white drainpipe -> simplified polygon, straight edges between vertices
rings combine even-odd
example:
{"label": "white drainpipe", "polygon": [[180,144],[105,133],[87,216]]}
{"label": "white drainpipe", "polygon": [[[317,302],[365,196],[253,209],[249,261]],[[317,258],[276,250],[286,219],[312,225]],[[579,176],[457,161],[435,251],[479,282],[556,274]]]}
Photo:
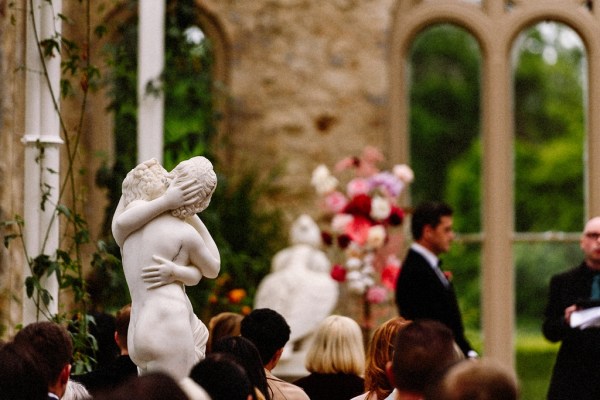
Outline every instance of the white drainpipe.
{"label": "white drainpipe", "polygon": [[[138,50],[138,82],[137,86],[138,102],[138,111],[137,136],[138,150],[137,155],[139,162],[152,158],[156,158],[162,164],[163,146],[164,100],[161,78],[164,66],[164,37],[165,15],[165,0],[139,0]],[[156,91],[147,92],[148,82],[152,82]]]}
{"label": "white drainpipe", "polygon": [[[45,61],[52,92],[49,90],[48,83],[43,73],[43,68],[37,46],[31,12],[34,16],[36,29],[40,39],[53,38],[61,29],[60,19],[54,17],[62,11],[62,0],[53,0],[51,4],[44,0],[32,0],[33,8],[29,10],[30,2],[26,1],[28,9],[26,47],[26,81],[25,134],[22,140],[25,145],[24,192],[24,238],[28,257],[33,258],[40,254],[46,254],[53,257],[59,243],[59,222],[54,216],[59,197],[60,179],[60,146],[63,142],[60,136],[60,128],[57,108],[59,103],[60,67],[61,60],[60,54],[56,53]],[[45,318],[43,314],[39,314],[34,302],[24,292],[23,301],[23,325]],[[47,314],[56,314],[58,310],[58,282],[53,275],[43,281],[43,285],[50,293],[52,300],[48,306]],[[45,211],[41,207],[44,190],[51,189],[45,204]],[[28,263],[23,266],[25,277],[32,275]],[[43,148],[44,156],[39,157]]]}

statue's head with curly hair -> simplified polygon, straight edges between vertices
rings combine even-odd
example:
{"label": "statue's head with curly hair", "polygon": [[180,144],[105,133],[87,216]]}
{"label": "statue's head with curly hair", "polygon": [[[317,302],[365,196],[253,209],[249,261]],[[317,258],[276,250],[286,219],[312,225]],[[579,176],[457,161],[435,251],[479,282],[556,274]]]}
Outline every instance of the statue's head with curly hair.
{"label": "statue's head with curly hair", "polygon": [[197,198],[195,202],[189,206],[185,206],[172,210],[172,215],[182,219],[200,212],[207,208],[217,185],[217,176],[213,169],[212,163],[206,158],[201,156],[197,156],[181,162],[171,171],[171,178],[180,181],[194,180],[201,185],[197,194]]}
{"label": "statue's head with curly hair", "polygon": [[164,194],[168,185],[168,173],[156,159],[152,159],[142,162],[129,172],[123,181],[122,186],[122,192],[125,206],[135,200],[144,200],[149,201],[159,197]]}

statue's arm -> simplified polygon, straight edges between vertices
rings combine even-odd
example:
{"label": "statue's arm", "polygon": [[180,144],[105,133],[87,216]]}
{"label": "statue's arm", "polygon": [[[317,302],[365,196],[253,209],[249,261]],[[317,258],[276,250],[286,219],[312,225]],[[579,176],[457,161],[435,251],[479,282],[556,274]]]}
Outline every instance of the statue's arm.
{"label": "statue's arm", "polygon": [[195,265],[206,278],[216,278],[220,269],[220,256],[212,238],[206,230],[206,233],[210,239],[209,243],[205,242],[203,235],[192,235],[188,240],[190,259],[193,265]]}
{"label": "statue's arm", "polygon": [[220,261],[220,254],[217,245],[204,224],[198,216],[199,215],[194,215],[187,218],[186,222],[193,226],[195,230],[199,233],[212,257]]}
{"label": "statue's arm", "polygon": [[155,254],[152,259],[158,263],[158,264],[142,268],[142,272],[141,276],[144,281],[149,284],[148,289],[152,289],[158,287],[177,281],[181,282],[187,286],[194,286],[201,280],[202,274],[200,270],[194,266],[182,266]]}
{"label": "statue's arm", "polygon": [[162,213],[183,206],[191,204],[196,200],[195,196],[200,187],[200,185],[194,181],[182,182],[175,180],[170,183],[166,191],[162,196],[150,201],[141,202],[136,202],[136,206],[132,207],[125,207],[122,195],[113,218],[111,227],[113,235],[117,244],[121,247],[128,236]]}

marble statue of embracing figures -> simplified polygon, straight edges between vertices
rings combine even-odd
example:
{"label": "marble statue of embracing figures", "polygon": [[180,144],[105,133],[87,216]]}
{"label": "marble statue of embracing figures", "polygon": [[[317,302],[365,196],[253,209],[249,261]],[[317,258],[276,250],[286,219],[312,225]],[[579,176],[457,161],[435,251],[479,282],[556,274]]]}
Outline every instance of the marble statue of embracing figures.
{"label": "marble statue of embracing figures", "polygon": [[132,302],[131,318],[128,335],[129,354],[142,373],[159,370],[170,374],[179,380],[187,377],[192,367],[204,356],[209,331],[193,312],[192,306],[185,292],[185,286],[196,285],[202,277],[215,278],[220,271],[220,256],[216,245],[206,227],[196,214],[202,211],[208,206],[217,183],[216,175],[210,162],[205,157],[194,157],[179,163],[170,174],[154,159],[143,162],[130,171],[123,182],[121,199],[113,218],[112,227],[113,235],[121,250],[124,271]]}

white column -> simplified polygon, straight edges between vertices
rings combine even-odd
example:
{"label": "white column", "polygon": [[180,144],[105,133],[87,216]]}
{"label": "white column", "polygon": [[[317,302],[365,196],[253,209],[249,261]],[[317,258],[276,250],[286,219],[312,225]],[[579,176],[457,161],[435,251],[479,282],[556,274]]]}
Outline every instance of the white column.
{"label": "white column", "polygon": [[[61,28],[60,18],[54,18],[62,9],[62,0],[53,0],[52,4],[41,0],[33,0],[33,9],[28,9],[26,48],[26,58],[27,72],[26,76],[25,133],[22,141],[25,145],[24,190],[24,240],[28,257],[33,258],[40,254],[54,255],[59,243],[59,224],[54,215],[59,196],[60,179],[59,175],[60,157],[59,145],[61,144],[59,120],[57,109],[59,102],[60,64],[61,60],[59,52],[45,61],[48,80],[44,75],[44,70],[37,44],[36,31],[40,41],[44,38],[54,38]],[[58,283],[54,274],[41,283],[49,292],[52,298],[45,313],[55,315],[58,311]],[[35,304],[24,292],[23,301],[23,325],[43,318]],[[27,262],[24,267],[24,277],[32,275]],[[42,209],[42,200],[48,187],[50,191]]]}
{"label": "white column", "polygon": [[[138,155],[138,163],[151,158],[155,158],[162,162],[163,146],[164,100],[161,82],[161,76],[164,66],[164,36],[165,14],[165,0],[139,0],[139,9],[138,52],[138,121],[137,125]],[[148,91],[148,84],[152,84],[154,90]]]}

